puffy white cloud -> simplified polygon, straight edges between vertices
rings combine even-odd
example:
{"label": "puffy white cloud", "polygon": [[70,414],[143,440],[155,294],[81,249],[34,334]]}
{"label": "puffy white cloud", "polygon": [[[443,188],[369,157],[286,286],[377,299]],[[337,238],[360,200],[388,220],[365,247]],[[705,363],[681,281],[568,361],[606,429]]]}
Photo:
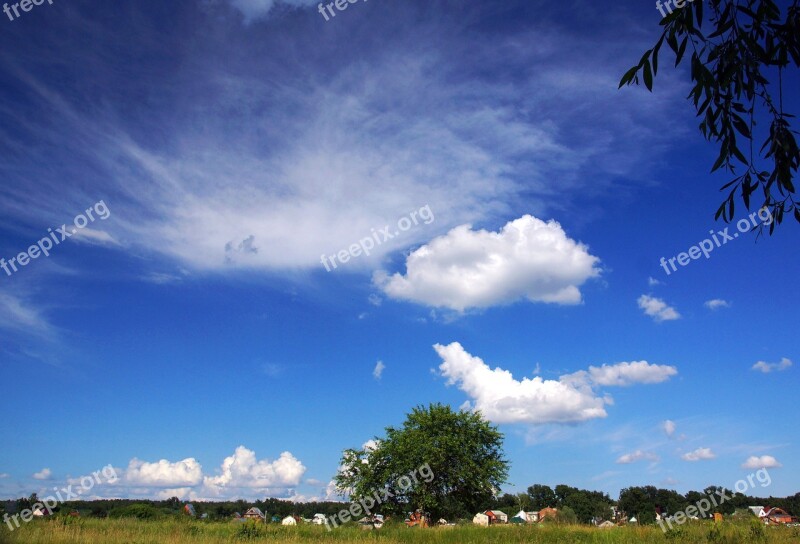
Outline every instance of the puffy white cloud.
{"label": "puffy white cloud", "polygon": [[33,474],[32,477],[37,480],[47,480],[51,479],[52,475],[52,472],[50,468],[43,468],[42,470]]}
{"label": "puffy white cloud", "polygon": [[640,450],[635,450],[637,451],[620,456],[616,461],[617,464],[629,464],[645,460],[655,462],[659,461],[659,456],[651,452],[647,452]]}
{"label": "puffy white cloud", "polygon": [[684,454],[680,457],[685,461],[694,462],[702,460],[710,460],[716,458],[716,454],[714,454],[710,448],[699,448],[693,451]]}
{"label": "puffy white cloud", "polygon": [[381,361],[378,361],[373,371],[373,376],[376,380],[380,380],[382,376],[382,374],[385,368],[385,364]]}
{"label": "puffy white cloud", "polygon": [[759,361],[751,367],[752,370],[759,371],[763,373],[770,373],[774,371],[782,371],[786,370],[792,366],[793,364],[791,360],[787,358],[782,358],[780,362],[776,363],[770,363],[763,361]]}
{"label": "puffy white cloud", "polygon": [[671,438],[673,437],[676,430],[676,422],[669,420],[665,420],[662,425],[662,427],[666,435]]}
{"label": "puffy white cloud", "polygon": [[375,273],[375,282],[391,298],[460,311],[470,308],[483,308],[526,299],[530,301],[560,304],[579,304],[582,298],[579,287],[589,279],[599,275],[598,258],[590,254],[587,247],[569,238],[557,221],[545,222],[529,214],[506,224],[500,232],[476,231],[469,225],[461,225],[412,252],[406,259],[406,275],[398,273],[388,277],[385,272]]}
{"label": "puffy white cloud", "polygon": [[776,468],[782,467],[783,465],[777,461],[775,457],[768,455],[764,455],[762,456],[750,456],[741,466],[742,468],[747,469]]}
{"label": "puffy white cloud", "polygon": [[677,320],[681,317],[675,308],[671,307],[661,299],[645,295],[641,295],[638,300],[639,308],[643,310],[645,314],[652,317],[657,322],[673,320]]}
{"label": "puffy white cloud", "polygon": [[127,484],[151,487],[179,487],[194,486],[202,482],[203,475],[201,465],[193,458],[188,458],[174,463],[164,459],[154,462],[147,462],[134,458],[129,463],[124,479]]}
{"label": "puffy white cloud", "polygon": [[[473,400],[469,407],[482,412],[484,416],[496,423],[571,423],[606,417],[605,405],[613,403],[611,398],[597,394],[594,388],[601,385],[628,385],[634,383],[655,383],[649,373],[627,372],[628,363],[601,367],[562,376],[559,380],[545,380],[538,376],[516,380],[510,372],[499,368],[491,369],[483,360],[468,353],[457,341],[446,346],[436,344],[434,348],[443,361],[439,368],[441,375],[448,379],[448,385],[455,384]],[[602,383],[594,382],[596,376]]]}
{"label": "puffy white cloud", "polygon": [[708,308],[712,310],[716,310],[720,308],[727,308],[731,305],[728,301],[721,299],[713,299],[705,302],[704,305]]}
{"label": "puffy white cloud", "polygon": [[289,452],[283,452],[278,459],[273,461],[257,459],[255,452],[239,445],[232,456],[227,457],[222,463],[219,476],[204,477],[204,484],[206,488],[217,493],[221,492],[224,488],[235,489],[247,488],[265,490],[291,487],[297,485],[301,480],[307,468]]}

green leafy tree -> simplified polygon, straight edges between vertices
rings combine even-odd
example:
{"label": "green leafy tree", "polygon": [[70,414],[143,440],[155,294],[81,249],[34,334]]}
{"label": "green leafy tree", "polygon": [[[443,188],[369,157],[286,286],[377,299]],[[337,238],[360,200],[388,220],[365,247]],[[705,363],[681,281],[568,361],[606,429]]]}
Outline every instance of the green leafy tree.
{"label": "green leafy tree", "polygon": [[[340,471],[335,480],[338,492],[343,495],[349,494],[353,501],[373,496],[382,489],[387,489],[394,495],[382,503],[379,511],[396,515],[419,509],[430,512],[434,519],[444,518],[470,517],[491,501],[497,489],[506,481],[509,465],[502,451],[503,435],[478,413],[452,410],[448,405],[433,404],[414,408],[400,428],[386,427],[386,437],[378,439],[375,445],[361,449],[348,449],[343,452]],[[417,476],[410,484],[403,478],[416,472]]]}
{"label": "green leafy tree", "polygon": [[[783,220],[784,214],[793,215],[800,223],[800,204],[794,183],[800,163],[800,153],[790,121],[794,116],[784,110],[784,92],[797,95],[797,82],[788,77],[787,69],[800,67],[800,0],[793,0],[784,12],[771,0],[696,0],[672,11],[661,20],[663,32],[653,48],[646,51],[639,62],[622,77],[620,87],[643,81],[648,90],[652,90],[654,78],[658,70],[660,49],[665,42],[676,55],[675,67],[689,57],[691,81],[694,85],[688,96],[700,120],[699,128],[704,137],[718,145],[719,153],[711,172],[724,167],[734,178],[720,189],[728,193],[714,216],[728,222],[734,220],[735,202],[740,197],[749,211],[753,193],[759,192],[757,207],[769,210],[773,220],[769,226],[770,235]],[[758,132],[756,125],[764,114],[769,121],[769,129]],[[755,147],[757,138],[764,138],[759,150]]]}
{"label": "green leafy tree", "polygon": [[556,496],[553,490],[549,486],[540,484],[535,484],[527,488],[527,492],[531,500],[531,505],[534,510],[538,511],[548,507],[553,507],[557,505]]}

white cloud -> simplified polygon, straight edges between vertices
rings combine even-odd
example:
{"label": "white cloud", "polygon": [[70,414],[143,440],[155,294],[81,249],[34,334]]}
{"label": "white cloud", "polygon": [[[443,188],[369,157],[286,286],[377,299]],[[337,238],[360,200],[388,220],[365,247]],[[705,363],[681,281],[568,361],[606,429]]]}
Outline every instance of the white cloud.
{"label": "white cloud", "polygon": [[85,227],[75,231],[70,239],[72,241],[80,242],[95,245],[114,245],[116,246],[121,245],[112,235],[105,231]]}
{"label": "white cloud", "polygon": [[47,320],[29,301],[14,295],[0,291],[0,329],[6,329],[23,332],[40,336],[49,336],[53,334],[53,328]]}
{"label": "white cloud", "polygon": [[655,286],[661,285],[664,284],[660,281],[652,277],[649,277],[648,280],[648,285],[652,287]]}
{"label": "white cloud", "polygon": [[616,386],[621,387],[636,384],[652,384],[661,383],[678,374],[676,367],[671,366],[650,364],[646,360],[636,362],[623,362],[612,365],[605,364],[600,367],[590,366],[588,371],[579,371],[569,377],[585,377],[590,382],[599,386]]}
{"label": "white cloud", "polygon": [[163,459],[156,462],[147,462],[134,458],[129,463],[124,479],[127,484],[150,487],[189,487],[194,486],[202,482],[203,475],[201,465],[193,458],[189,458],[173,463]]}
{"label": "white cloud", "polygon": [[[257,459],[255,452],[240,445],[231,456],[225,458],[216,474],[205,474],[199,462],[194,457],[175,462],[164,459],[154,462],[145,462],[133,457],[126,469],[115,469],[118,479],[105,481],[95,487],[96,498],[143,498],[164,499],[174,496],[187,500],[205,500],[252,499],[267,497],[292,499],[298,496],[294,488],[300,483],[306,470],[305,466],[289,452],[284,452],[274,461]],[[77,479],[70,483],[79,484],[81,480]]]}
{"label": "white cloud", "polygon": [[492,369],[482,360],[469,354],[457,341],[447,346],[436,344],[434,348],[443,361],[439,368],[441,375],[448,379],[448,385],[455,384],[473,400],[469,408],[481,411],[484,416],[496,423],[573,423],[606,417],[605,405],[613,403],[610,397],[597,394],[594,388],[600,385],[629,385],[635,383],[656,383],[665,379],[663,368],[648,364],[648,369],[655,369],[654,373],[637,368],[633,373],[629,363],[599,367],[590,367],[589,371],[581,371],[563,376],[558,380],[545,380],[539,377],[516,380],[510,372],[499,368]]}
{"label": "white cloud", "polygon": [[47,480],[51,479],[52,475],[51,469],[49,468],[43,468],[42,470],[33,474],[32,477],[37,480]]}
{"label": "white cloud", "polygon": [[318,3],[316,0],[228,0],[230,4],[244,16],[245,23],[249,24],[254,21],[267,17],[271,11],[276,5],[281,4],[298,7],[314,5]]}
{"label": "white cloud", "polygon": [[638,304],[640,309],[644,310],[645,314],[652,317],[657,322],[673,320],[679,319],[681,316],[675,309],[667,304],[661,299],[645,295],[641,295],[638,300]]}
{"label": "white cloud", "polygon": [[227,491],[240,489],[263,490],[286,488],[296,486],[301,480],[307,468],[289,452],[283,452],[276,461],[258,460],[254,451],[250,450],[243,446],[238,446],[232,456],[227,457],[222,463],[219,475],[211,477],[206,476],[203,483],[207,489],[217,495]]}
{"label": "white cloud", "polygon": [[742,468],[747,469],[774,468],[781,468],[783,465],[777,461],[775,457],[767,455],[761,456],[750,456],[741,466]]}
{"label": "white cloud", "polygon": [[786,370],[792,366],[793,364],[791,360],[787,358],[782,358],[780,362],[776,363],[768,363],[764,361],[759,361],[751,367],[752,370],[759,371],[763,373],[770,373],[774,371],[778,371],[778,372]]}
{"label": "white cloud", "polygon": [[[147,120],[132,116],[124,100],[101,105],[82,104],[79,89],[50,87],[28,75],[24,91],[57,117],[36,125],[38,140],[63,142],[55,156],[38,149],[5,164],[6,189],[0,197],[8,221],[52,225],[101,195],[113,199],[114,216],[102,228],[153,269],[178,264],[193,272],[233,273],[243,270],[265,273],[323,269],[319,258],[345,248],[427,203],[436,211],[437,223],[411,230],[335,271],[375,271],[387,256],[418,245],[460,224],[496,221],[522,206],[535,215],[575,214],[580,207],[571,196],[604,191],[621,179],[638,179],[656,157],[653,148],[671,141],[680,129],[669,108],[653,108],[650,98],[629,90],[617,92],[612,69],[627,46],[624,38],[597,49],[596,37],[542,23],[489,41],[468,35],[466,45],[458,23],[438,15],[419,22],[415,8],[397,2],[377,24],[414,24],[417,34],[384,32],[382,26],[372,29],[388,39],[366,56],[357,52],[372,43],[371,33],[356,33],[339,55],[341,62],[331,63],[319,50],[333,45],[337,37],[317,33],[326,23],[313,10],[300,28],[319,34],[308,40],[293,27],[274,25],[260,48],[234,56],[219,54],[219,46],[188,50],[184,66],[203,66],[186,85],[177,84],[172,76],[148,73],[147,87],[169,91]],[[278,3],[267,0],[228,0],[249,22],[277,11]],[[520,75],[513,84],[487,77],[479,67],[496,62]],[[96,173],[67,195],[63,195],[63,179],[78,168]],[[78,63],[95,74],[115,69],[103,56],[88,55]],[[242,38],[221,24],[213,38],[223,45]],[[474,45],[477,57],[453,64],[455,50]],[[171,122],[156,124],[160,145],[153,145],[150,122],[169,115]],[[435,43],[422,45],[414,35],[439,36]],[[311,64],[301,66],[285,59],[306,58]],[[560,47],[567,31],[574,48]],[[579,301],[579,292],[563,293]],[[463,75],[454,81],[453,69]]]}
{"label": "white cloud", "polygon": [[0,479],[5,479],[10,477],[11,476],[7,473],[0,473]]}
{"label": "white cloud", "polygon": [[655,453],[642,451],[643,450],[637,450],[631,453],[625,454],[619,457],[616,461],[617,464],[629,464],[645,460],[655,462],[659,461],[659,457]]}
{"label": "white cloud", "polygon": [[461,312],[469,308],[482,308],[509,303],[522,299],[537,302],[561,304],[577,304],[581,302],[580,286],[589,279],[599,275],[598,258],[590,254],[587,247],[569,238],[556,221],[545,222],[530,215],[525,215],[506,224],[500,232],[474,231],[470,225],[461,225],[412,252],[406,259],[406,274],[387,275],[383,272],[376,273],[375,282],[390,297],[436,307],[443,307]]}
{"label": "white cloud", "polygon": [[662,427],[666,435],[671,438],[673,437],[676,430],[676,423],[671,420],[665,420],[662,425]]}
{"label": "white cloud", "polygon": [[694,462],[702,460],[710,460],[716,458],[716,456],[710,448],[699,448],[693,451],[684,454],[680,457],[685,461]]}
{"label": "white cloud", "polygon": [[703,305],[711,310],[716,310],[720,308],[728,308],[732,305],[728,301],[721,299],[713,299],[705,302]]}
{"label": "white cloud", "polygon": [[373,371],[373,376],[376,380],[380,380],[385,367],[384,363],[382,361],[378,361]]}

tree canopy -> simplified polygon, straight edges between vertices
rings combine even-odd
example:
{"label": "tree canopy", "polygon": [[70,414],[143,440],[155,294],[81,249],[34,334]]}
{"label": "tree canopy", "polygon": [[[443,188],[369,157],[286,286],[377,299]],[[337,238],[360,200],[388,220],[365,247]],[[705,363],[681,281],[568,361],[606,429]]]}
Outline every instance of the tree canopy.
{"label": "tree canopy", "polygon": [[[398,515],[418,509],[430,512],[434,519],[471,517],[474,513],[485,508],[507,477],[509,465],[502,452],[503,435],[478,413],[452,410],[448,405],[433,404],[414,408],[400,428],[386,427],[386,437],[379,438],[360,449],[348,449],[343,452],[341,463],[342,467],[335,479],[337,489],[342,495],[349,494],[353,501],[372,496],[379,490],[388,489],[393,493],[376,511]],[[401,478],[416,472],[423,475],[422,466],[431,478],[416,477],[409,487]]]}
{"label": "tree canopy", "polygon": [[[676,67],[689,56],[691,81],[694,85],[688,96],[701,120],[699,128],[704,137],[718,145],[719,153],[711,172],[724,168],[734,177],[720,189],[727,193],[714,217],[731,223],[735,216],[735,203],[740,197],[749,211],[755,192],[760,191],[755,203],[759,209],[767,208],[773,219],[769,224],[770,235],[788,213],[800,223],[800,203],[794,183],[800,162],[800,153],[790,121],[795,117],[784,109],[785,91],[797,98],[797,82],[784,89],[786,70],[800,67],[800,0],[793,0],[784,13],[773,0],[690,0],[666,15],[661,21],[662,33],[654,47],[646,51],[639,62],[622,77],[620,87],[640,82],[640,75],[648,90],[652,90],[654,78],[658,70],[660,49],[665,42],[674,53]],[[757,125],[763,114],[769,121],[768,130],[758,130]],[[756,138],[764,138],[759,150],[754,147]]]}

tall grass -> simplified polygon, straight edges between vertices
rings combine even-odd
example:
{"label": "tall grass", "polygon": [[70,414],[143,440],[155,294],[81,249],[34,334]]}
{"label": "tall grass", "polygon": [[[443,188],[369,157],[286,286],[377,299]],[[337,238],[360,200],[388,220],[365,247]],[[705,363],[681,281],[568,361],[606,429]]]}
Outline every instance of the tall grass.
{"label": "tall grass", "polygon": [[409,529],[402,525],[389,524],[379,531],[366,531],[356,526],[342,527],[329,532],[323,527],[308,525],[293,527],[173,519],[153,521],[142,521],[130,519],[73,519],[35,520],[10,533],[4,526],[0,531],[0,544],[202,544],[262,542],[287,543],[329,543],[334,544],[355,543],[406,544],[505,544],[512,543],[554,544],[558,543],[615,544],[661,543],[666,544],[797,544],[800,540],[800,530],[782,527],[764,528],[748,523],[724,523],[716,525],[709,522],[692,523],[665,534],[657,527],[633,527],[602,529],[580,526],[508,526],[484,528],[467,525],[445,528]]}

